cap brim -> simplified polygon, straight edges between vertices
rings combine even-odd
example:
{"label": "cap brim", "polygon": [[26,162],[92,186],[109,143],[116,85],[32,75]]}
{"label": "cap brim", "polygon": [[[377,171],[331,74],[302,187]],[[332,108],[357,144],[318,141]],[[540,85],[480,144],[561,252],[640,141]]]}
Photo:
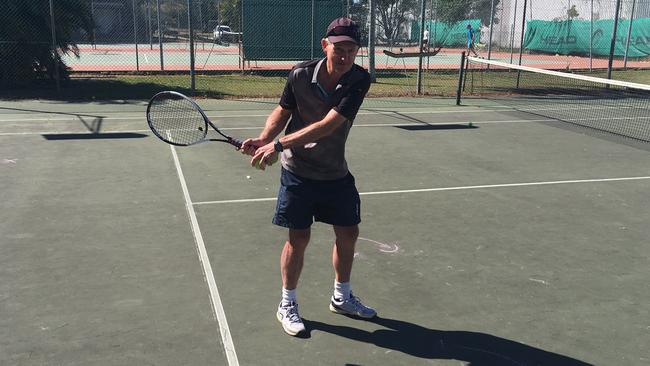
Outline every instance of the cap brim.
{"label": "cap brim", "polygon": [[349,36],[343,35],[339,35],[341,36],[329,36],[328,39],[331,43],[335,43],[344,42],[346,41],[354,43],[360,46],[360,42]]}

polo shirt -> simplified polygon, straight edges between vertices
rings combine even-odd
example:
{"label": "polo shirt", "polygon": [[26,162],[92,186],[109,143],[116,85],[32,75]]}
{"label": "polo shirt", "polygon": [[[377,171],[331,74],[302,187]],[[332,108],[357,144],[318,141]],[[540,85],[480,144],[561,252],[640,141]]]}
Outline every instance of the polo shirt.
{"label": "polo shirt", "polygon": [[370,75],[363,67],[354,64],[350,70],[340,78],[334,91],[328,95],[318,82],[317,77],[319,69],[326,66],[324,59],[303,62],[295,66],[290,72],[279,104],[282,108],[293,111],[284,133],[289,134],[321,120],[333,109],[347,118],[336,130],[312,143],[284,150],[281,155],[282,168],[302,177],[315,180],[333,180],[345,177],[349,173],[345,155],[345,145],[350,129],[370,86]]}

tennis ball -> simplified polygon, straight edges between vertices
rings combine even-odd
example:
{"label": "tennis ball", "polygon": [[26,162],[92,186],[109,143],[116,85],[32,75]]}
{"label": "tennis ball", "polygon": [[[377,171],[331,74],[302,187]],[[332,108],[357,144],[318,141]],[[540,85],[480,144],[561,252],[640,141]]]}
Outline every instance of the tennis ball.
{"label": "tennis ball", "polygon": [[257,161],[256,160],[254,167],[256,169],[261,170],[262,168],[260,162],[261,164],[261,159]]}
{"label": "tennis ball", "polygon": [[271,166],[277,162],[279,158],[279,154],[277,152],[275,155],[274,153],[272,158],[268,160],[267,165]]}
{"label": "tennis ball", "polygon": [[[280,155],[276,153],[270,158],[265,160],[265,166],[270,166],[274,164],[278,161],[278,155]],[[262,166],[261,165],[262,159],[256,161],[255,166],[256,169],[263,170]]]}

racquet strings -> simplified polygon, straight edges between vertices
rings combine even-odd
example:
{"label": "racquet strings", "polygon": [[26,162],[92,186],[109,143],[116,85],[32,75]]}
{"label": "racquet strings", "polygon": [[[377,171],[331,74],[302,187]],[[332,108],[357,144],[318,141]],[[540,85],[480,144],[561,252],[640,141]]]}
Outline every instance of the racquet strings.
{"label": "racquet strings", "polygon": [[172,94],[162,94],[151,102],[149,113],[150,126],[166,141],[174,144],[185,145],[190,145],[198,142],[204,139],[207,133],[207,125],[202,115],[197,109],[192,102],[182,97]]}

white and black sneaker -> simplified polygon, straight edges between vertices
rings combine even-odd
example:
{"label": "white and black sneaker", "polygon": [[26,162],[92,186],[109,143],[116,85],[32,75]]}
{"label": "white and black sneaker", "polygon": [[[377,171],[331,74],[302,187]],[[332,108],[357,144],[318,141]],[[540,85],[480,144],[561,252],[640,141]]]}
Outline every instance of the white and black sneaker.
{"label": "white and black sneaker", "polygon": [[298,304],[294,302],[290,302],[292,303],[284,304],[280,303],[276,316],[281,323],[285,332],[290,335],[294,336],[300,333],[305,331],[305,327],[299,315],[298,310]]}
{"label": "white and black sneaker", "polygon": [[332,297],[329,307],[330,310],[335,313],[342,314],[351,315],[367,319],[375,317],[377,314],[376,310],[372,308],[366,306],[361,303],[360,299],[356,297],[352,294],[350,294],[350,298],[346,300],[338,299]]}

